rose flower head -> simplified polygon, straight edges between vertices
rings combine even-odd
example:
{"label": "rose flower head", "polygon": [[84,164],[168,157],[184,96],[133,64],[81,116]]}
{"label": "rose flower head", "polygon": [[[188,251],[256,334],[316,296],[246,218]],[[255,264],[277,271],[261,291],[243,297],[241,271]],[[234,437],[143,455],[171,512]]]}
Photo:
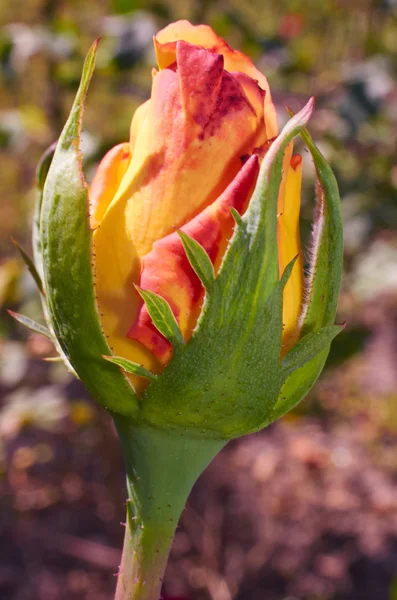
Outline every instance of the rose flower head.
{"label": "rose flower head", "polygon": [[[331,341],[341,328],[334,325],[342,261],[342,234],[337,186],[333,174],[305,129],[314,106],[312,100],[279,131],[275,109],[267,80],[246,55],[232,49],[207,26],[180,21],[163,29],[153,38],[158,66],[153,70],[151,96],[134,113],[128,139],[109,151],[99,165],[89,190],[83,178],[79,145],[83,105],[95,62],[96,45],[88,54],[76,102],[53,155],[44,160],[39,172],[39,196],[34,243],[38,280],[42,279],[43,303],[50,331],[60,353],[100,403],[112,411],[169,431],[180,430],[227,439],[260,429],[293,407],[306,394],[322,370]],[[316,211],[308,270],[304,275],[299,229],[302,158],[293,152],[293,139],[299,134],[312,154],[318,177]]]}

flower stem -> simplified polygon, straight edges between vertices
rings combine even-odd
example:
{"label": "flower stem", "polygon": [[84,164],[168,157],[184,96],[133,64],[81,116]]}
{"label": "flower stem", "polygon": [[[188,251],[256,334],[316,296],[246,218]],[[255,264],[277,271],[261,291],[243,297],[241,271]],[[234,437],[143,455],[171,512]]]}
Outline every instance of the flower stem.
{"label": "flower stem", "polygon": [[115,422],[122,444],[126,464],[128,493],[126,531],[115,600],[158,600],[160,593],[163,576],[176,527],[188,495],[195,481],[216,454],[225,444],[225,440],[188,437],[180,433],[165,431],[137,424],[123,417],[115,417]]}

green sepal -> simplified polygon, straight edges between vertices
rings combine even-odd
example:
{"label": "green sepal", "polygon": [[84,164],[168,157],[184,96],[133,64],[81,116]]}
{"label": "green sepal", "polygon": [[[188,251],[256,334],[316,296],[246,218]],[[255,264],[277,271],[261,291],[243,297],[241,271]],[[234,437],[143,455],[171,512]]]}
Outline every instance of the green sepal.
{"label": "green sepal", "polygon": [[165,299],[151,291],[145,290],[136,286],[137,291],[144,301],[149,314],[153,323],[158,330],[173,346],[178,347],[184,344],[184,340],[179,326],[168,303]]}
{"label": "green sepal", "polygon": [[233,207],[230,207],[230,211],[237,226],[242,224],[242,217],[238,211]]}
{"label": "green sepal", "polygon": [[304,366],[308,362],[319,354],[328,347],[331,342],[344,328],[344,326],[334,325],[329,325],[317,331],[309,333],[299,340],[287,354],[283,358],[280,366],[283,379],[286,379],[290,374]]}
{"label": "green sepal", "polygon": [[18,242],[13,238],[11,238],[14,245],[17,249],[21,257],[32,276],[40,293],[44,294],[43,284],[40,276],[33,261]]}
{"label": "green sepal", "polygon": [[103,358],[108,361],[119,366],[128,373],[138,376],[146,378],[152,381],[156,380],[158,376],[154,373],[139,364],[118,356],[108,356],[104,355]]}
{"label": "green sepal", "polygon": [[[43,282],[44,276],[42,260],[40,225],[40,219],[43,196],[43,192],[46,179],[55,152],[56,144],[55,142],[43,153],[36,170],[36,198],[33,223],[32,232],[32,244],[35,267],[41,282]],[[53,358],[54,361],[63,361],[68,371],[78,377],[74,369],[73,369],[59,344],[52,330],[52,341],[60,357]],[[44,290],[40,297],[44,316],[50,328],[51,324],[50,319]]]}
{"label": "green sepal", "polygon": [[176,231],[181,239],[187,257],[191,266],[201,281],[206,290],[210,291],[212,288],[215,276],[213,265],[207,253],[199,243],[181,230]]}
{"label": "green sepal", "polygon": [[102,330],[96,304],[92,264],[92,233],[89,228],[88,209],[88,189],[83,176],[79,146],[84,102],[94,67],[97,48],[97,41],[90,49],[85,62],[80,86],[68,120],[60,137],[45,180],[39,223],[39,232],[44,276],[43,281],[46,292],[49,321],[63,353],[94,398],[107,409],[129,416],[136,415],[138,408],[137,398],[127,378],[116,365],[103,360],[102,355],[112,354]]}
{"label": "green sepal", "polygon": [[301,135],[312,155],[319,183],[317,187],[317,203],[315,219],[313,230],[312,253],[308,282],[309,289],[304,309],[301,318],[302,332],[310,331],[333,323],[335,319],[342,275],[343,257],[343,227],[340,206],[340,200],[337,182],[333,172],[320,152],[316,147],[308,132],[304,130]]}
{"label": "green sepal", "polygon": [[287,379],[281,389],[279,397],[275,405],[267,425],[283,416],[295,407],[306,396],[313,386],[323,369],[329,353],[329,346],[325,350],[307,363],[297,371],[291,374]]}
{"label": "green sepal", "polygon": [[54,343],[54,337],[50,330],[44,326],[40,324],[28,317],[19,313],[13,312],[15,311],[8,310],[8,313],[18,322],[29,329],[34,332],[42,335],[46,337]]}
{"label": "green sepal", "polygon": [[40,159],[36,169],[36,186],[38,190],[42,192],[44,188],[45,183],[48,173],[56,148],[57,142],[55,142],[49,146],[43,154]]}
{"label": "green sepal", "polygon": [[[43,196],[43,192],[45,183],[48,173],[56,148],[56,143],[54,143],[45,151],[40,160],[36,172],[36,198],[32,232],[32,242],[34,263],[41,281],[44,279],[42,260],[40,225],[40,219]],[[47,308],[43,298],[41,299],[45,313]]]}
{"label": "green sepal", "polygon": [[296,255],[287,265],[284,270],[281,277],[280,284],[283,290],[291,275],[294,266],[299,256],[300,255]]}
{"label": "green sepal", "polygon": [[[308,292],[300,321],[301,329],[301,335],[305,336],[333,324],[335,319],[341,279],[343,262],[343,228],[340,210],[340,201],[338,187],[333,172],[320,152],[315,146],[307,130],[303,130],[301,135],[312,155],[318,179],[317,194],[317,200],[310,265],[307,281]],[[285,414],[298,404],[301,400],[311,389],[323,369],[329,350],[329,343],[325,349],[299,369],[289,376],[282,387],[279,399],[275,405],[271,421],[275,420]]]}
{"label": "green sepal", "polygon": [[[316,146],[307,129],[303,128],[300,134],[312,156],[318,181],[315,216],[313,228],[311,247],[311,257],[308,276],[306,283],[308,290],[300,321],[304,333],[333,323],[335,319],[342,275],[343,259],[343,223],[341,214],[339,189],[334,173],[321,153]],[[293,112],[288,108],[289,116],[294,116]]]}
{"label": "green sepal", "polygon": [[288,123],[263,160],[257,184],[244,217],[235,216],[236,224],[234,233],[218,274],[206,299],[199,320],[191,338],[181,350],[176,353],[159,378],[148,387],[142,397],[141,410],[146,420],[161,428],[195,430],[208,437],[220,435],[227,440],[259,429],[268,422],[278,398],[282,382],[279,369],[282,329],[282,292],[285,281],[293,267],[293,262],[289,265],[282,283],[279,278],[276,231],[277,221],[277,203],[285,148],[307,123],[312,109],[312,101]]}

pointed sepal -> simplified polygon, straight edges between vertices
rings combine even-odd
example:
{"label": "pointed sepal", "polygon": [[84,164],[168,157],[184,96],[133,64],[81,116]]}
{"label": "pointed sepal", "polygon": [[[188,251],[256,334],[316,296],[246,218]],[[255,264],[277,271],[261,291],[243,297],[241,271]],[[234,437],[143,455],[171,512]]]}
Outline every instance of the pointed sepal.
{"label": "pointed sepal", "polygon": [[97,49],[97,42],[91,47],[85,62],[80,86],[69,117],[58,142],[45,179],[38,228],[43,267],[43,280],[48,307],[48,319],[62,352],[95,399],[109,410],[132,416],[138,411],[137,398],[128,379],[117,366],[102,359],[102,355],[110,355],[111,351],[102,330],[96,303],[92,263],[92,233],[89,226],[88,211],[88,190],[82,170],[80,147],[80,139],[85,98],[94,68]]}
{"label": "pointed sepal", "polygon": [[178,347],[184,344],[184,340],[179,326],[176,320],[169,304],[164,298],[153,292],[140,288],[136,286],[137,291],[145,302],[148,312],[155,326],[158,330],[174,347]]}
{"label": "pointed sepal", "polygon": [[16,312],[9,310],[8,309],[8,313],[18,322],[29,329],[33,332],[45,336],[54,343],[54,337],[50,330],[44,326],[30,318],[26,316]]}
{"label": "pointed sepal", "polygon": [[307,296],[301,318],[302,332],[310,331],[334,323],[342,276],[343,254],[343,231],[338,184],[330,167],[321,153],[316,147],[311,137],[307,131],[303,130],[301,135],[312,156],[318,180],[317,191],[317,203],[312,238],[311,257],[307,285],[308,289]]}
{"label": "pointed sepal", "polygon": [[33,261],[22,247],[14,238],[11,238],[14,245],[17,249],[28,270],[31,274],[36,284],[37,288],[41,294],[44,294],[44,290],[41,278],[39,274]]}
{"label": "pointed sepal", "polygon": [[[56,143],[54,143],[45,151],[40,160],[36,172],[36,197],[32,233],[32,240],[33,254],[35,267],[42,283],[44,278],[42,262],[41,236],[40,227],[40,220],[44,186],[55,151],[56,147]],[[47,313],[47,307],[44,301],[44,295],[42,295],[42,303],[45,314]]]}
{"label": "pointed sepal", "polygon": [[291,260],[285,268],[282,275],[280,282],[282,288],[283,290],[288,281],[290,277],[295,264],[298,258],[298,255]]}
{"label": "pointed sepal", "polygon": [[144,367],[143,366],[119,356],[108,356],[104,355],[103,358],[108,361],[122,368],[125,372],[154,381],[159,377],[154,373]]}
{"label": "pointed sepal", "polygon": [[207,292],[211,290],[214,282],[215,275],[213,265],[207,253],[202,246],[198,242],[181,230],[176,231],[181,239],[187,257],[191,266],[199,278]]}
{"label": "pointed sepal", "polygon": [[280,366],[283,379],[287,379],[288,376],[302,367],[308,362],[320,354],[323,350],[327,349],[334,338],[344,329],[344,325],[340,326],[336,325],[330,325],[314,332],[309,333],[299,340],[289,352],[283,358]]}

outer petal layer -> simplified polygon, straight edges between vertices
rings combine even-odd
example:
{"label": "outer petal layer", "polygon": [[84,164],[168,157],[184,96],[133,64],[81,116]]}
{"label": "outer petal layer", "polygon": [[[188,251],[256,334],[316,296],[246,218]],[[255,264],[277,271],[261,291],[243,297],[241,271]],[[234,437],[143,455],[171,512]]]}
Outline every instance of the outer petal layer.
{"label": "outer petal layer", "polygon": [[131,158],[130,143],[123,143],[116,146],[109,151],[102,160],[97,170],[94,178],[90,187],[90,224],[92,229],[96,229],[100,224],[107,209],[118,189],[121,181],[126,172]]}
{"label": "outer petal layer", "polygon": [[[191,267],[178,234],[174,232],[155,243],[151,252],[143,258],[141,275],[139,284],[141,288],[155,292],[168,301],[178,321],[185,339],[190,337],[200,312],[204,292],[201,282]],[[254,187],[259,169],[259,159],[253,155],[245,164],[235,179],[218,199],[181,229],[201,244],[209,256],[217,271],[233,231],[234,221],[229,208],[234,207],[241,215],[245,210]],[[153,325],[145,305],[141,304],[138,316],[127,336],[138,341],[151,351],[164,364],[169,360],[172,348],[168,341],[161,335]]]}
{"label": "outer petal layer", "polygon": [[188,20],[181,20],[169,25],[158,33],[154,39],[157,61],[160,69],[165,69],[175,62],[177,41],[182,40],[202,47],[213,52],[223,55],[225,69],[230,72],[240,72],[249,76],[252,80],[257,81],[259,85],[265,92],[265,120],[268,139],[275,137],[278,133],[277,115],[271,97],[269,85],[265,76],[257,69],[249,58],[241,52],[234,50],[207,25],[192,25]]}

